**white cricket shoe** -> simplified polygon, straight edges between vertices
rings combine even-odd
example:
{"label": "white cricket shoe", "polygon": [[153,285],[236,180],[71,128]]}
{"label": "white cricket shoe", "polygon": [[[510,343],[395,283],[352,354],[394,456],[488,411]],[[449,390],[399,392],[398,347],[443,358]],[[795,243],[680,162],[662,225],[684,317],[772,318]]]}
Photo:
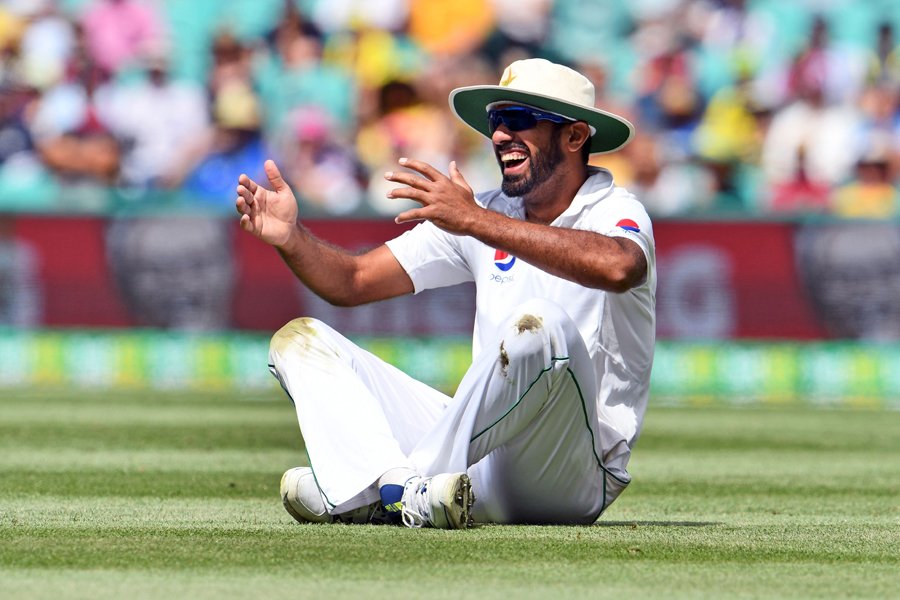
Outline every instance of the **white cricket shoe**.
{"label": "white cricket shoe", "polygon": [[343,513],[332,515],[328,513],[325,503],[310,467],[295,467],[285,472],[281,478],[280,493],[284,507],[291,516],[300,523],[350,523],[361,524],[365,523],[380,524],[388,522],[388,518],[380,502],[378,502]]}
{"label": "white cricket shoe", "polygon": [[404,525],[411,528],[430,527],[444,529],[466,529],[472,521],[470,509],[475,500],[469,477],[464,473],[441,474],[430,477],[414,477],[406,482],[401,502],[401,516]]}

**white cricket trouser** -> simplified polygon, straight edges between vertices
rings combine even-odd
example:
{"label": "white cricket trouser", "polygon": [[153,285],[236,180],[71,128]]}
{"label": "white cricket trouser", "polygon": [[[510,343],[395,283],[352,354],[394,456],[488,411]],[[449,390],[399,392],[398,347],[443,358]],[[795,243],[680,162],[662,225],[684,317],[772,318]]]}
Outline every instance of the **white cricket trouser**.
{"label": "white cricket trouser", "polygon": [[378,500],[377,479],[390,468],[407,467],[424,475],[468,471],[476,497],[473,512],[476,522],[513,523],[592,523],[629,482],[627,473],[603,468],[601,438],[607,428],[598,421],[596,401],[597,383],[587,349],[574,323],[562,309],[548,301],[532,300],[518,308],[507,321],[495,346],[478,355],[452,398],[416,380],[360,348],[322,322],[306,318],[294,319],[275,334],[270,347],[269,366],[294,403],[311,466],[331,513],[343,512]]}

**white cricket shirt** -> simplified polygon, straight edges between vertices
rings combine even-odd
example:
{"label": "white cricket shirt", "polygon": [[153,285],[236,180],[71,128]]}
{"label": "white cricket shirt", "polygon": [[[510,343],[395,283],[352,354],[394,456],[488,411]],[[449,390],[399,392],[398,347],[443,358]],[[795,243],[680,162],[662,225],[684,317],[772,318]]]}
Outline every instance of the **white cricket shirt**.
{"label": "white cricket shirt", "polygon": [[[655,342],[655,301],[656,279],[655,247],[650,219],[641,203],[630,193],[614,184],[612,175],[605,169],[591,168],[589,176],[565,212],[552,222],[551,226],[592,231],[603,235],[628,238],[640,246],[647,258],[648,276],[643,284],[621,294],[588,288],[555,276],[503,252],[498,251],[471,237],[454,235],[443,231],[429,222],[422,223],[386,244],[409,275],[417,292],[473,280],[476,286],[476,314],[473,341],[473,357],[497,338],[497,329],[516,306],[532,298],[550,300],[563,307],[577,325],[594,363],[599,388],[598,409],[601,420],[621,434],[629,448],[611,452],[628,454],[639,433],[649,394],[649,381]],[[483,207],[519,219],[526,218],[521,198],[508,198],[499,189],[477,195],[476,200]]]}

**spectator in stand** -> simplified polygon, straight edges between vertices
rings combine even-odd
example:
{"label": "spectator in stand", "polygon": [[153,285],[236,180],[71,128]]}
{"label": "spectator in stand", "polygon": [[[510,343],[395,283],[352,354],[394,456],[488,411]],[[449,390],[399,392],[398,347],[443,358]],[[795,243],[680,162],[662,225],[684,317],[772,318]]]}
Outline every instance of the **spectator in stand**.
{"label": "spectator in stand", "polygon": [[758,209],[758,183],[761,178],[759,163],[768,109],[761,100],[762,93],[756,88],[755,69],[751,63],[754,59],[750,55],[741,56],[734,54],[736,62],[732,67],[734,83],[726,85],[717,90],[707,104],[691,140],[695,156],[718,179],[717,188],[728,190],[719,199],[719,207],[746,211]]}
{"label": "spectator in stand", "polygon": [[771,62],[777,60],[781,45],[786,43],[778,31],[772,15],[755,3],[756,7],[749,7],[747,0],[718,0],[713,2],[692,2],[688,9],[689,19],[695,23],[697,43],[698,78],[699,88],[705,97],[713,97],[719,89],[735,85],[735,64],[750,62],[756,66],[756,75],[765,78]]}
{"label": "spectator in stand", "polygon": [[762,205],[768,212],[783,214],[803,214],[815,213],[822,214],[829,211],[829,198],[832,191],[830,186],[822,182],[810,179],[806,171],[805,148],[801,146],[797,151],[799,155],[794,163],[796,170],[792,177],[772,184],[768,197],[763,199]]}
{"label": "spectator in stand", "polygon": [[[321,36],[311,29],[298,27],[292,22],[278,26],[272,38],[272,52],[260,61],[256,79],[262,100],[266,108],[266,131],[269,136],[290,125],[286,121],[287,117],[294,109],[304,106],[317,106],[325,111],[348,132],[353,130],[356,124],[356,108],[357,96],[354,82],[348,73],[323,61],[322,56],[323,49]],[[292,19],[288,11],[285,18]]]}
{"label": "spectator in stand", "polygon": [[[628,146],[619,153],[621,162],[630,166],[622,183],[630,192],[641,198],[647,210],[652,215],[669,216],[700,213],[712,210],[716,201],[716,182],[712,172],[703,165],[687,156],[677,159],[666,159],[664,152],[657,140],[649,133],[639,132]],[[614,171],[616,178],[622,170]],[[599,162],[603,164],[603,154]]]}
{"label": "spectator in stand", "polygon": [[180,160],[179,153],[172,150],[187,146],[206,131],[209,125],[208,107],[205,91],[199,84],[186,80],[171,80],[169,73],[169,58],[162,52],[144,58],[144,76],[140,81],[118,87],[111,100],[111,127],[123,147],[121,184],[132,189],[154,188],[165,177],[178,168],[174,161]]}
{"label": "spectator in stand", "polygon": [[24,17],[16,12],[13,8],[5,5],[0,5],[0,56],[3,60],[0,63],[0,68],[4,77],[8,76],[6,71],[11,61],[10,57],[18,52],[21,39],[27,27],[27,25]]}
{"label": "spectator in stand", "polygon": [[0,82],[0,187],[4,192],[0,197],[0,210],[6,209],[14,211],[24,208],[20,200],[26,193],[28,198],[27,209],[34,211],[50,210],[55,206],[59,191],[55,185],[51,174],[43,163],[36,149],[31,129],[30,119],[40,101],[40,90],[20,74],[8,72]]}
{"label": "spectator in stand", "polygon": [[[14,207],[19,192],[30,188],[35,191],[41,189],[39,181],[43,172],[43,168],[35,150],[34,140],[31,134],[28,118],[39,98],[39,89],[14,73],[0,80],[0,186],[6,193],[0,196],[0,207]],[[43,205],[47,199],[45,194],[37,194],[41,200],[36,199],[33,190],[29,204]],[[28,185],[23,186],[19,182],[23,179],[28,179]]]}
{"label": "spectator in stand", "polygon": [[876,82],[866,88],[859,99],[859,106],[863,117],[858,134],[859,138],[860,154],[864,154],[873,148],[877,147],[885,153],[888,165],[893,177],[900,175],[900,82],[894,84],[880,83]]}
{"label": "spectator in stand", "polygon": [[361,116],[369,114],[374,105],[379,87],[390,81],[413,77],[423,69],[433,57],[428,57],[403,33],[394,33],[382,30],[361,28],[329,35],[323,49],[323,61],[332,68],[338,69],[352,78],[357,90],[357,109]]}
{"label": "spectator in stand", "polygon": [[37,0],[33,5],[27,28],[22,37],[19,47],[21,68],[28,73],[30,81],[39,85],[46,85],[56,81],[63,77],[66,67],[71,60],[78,40],[78,32],[76,26],[61,14],[55,3],[48,0]]}
{"label": "spectator in stand", "polygon": [[178,170],[170,174],[165,180],[165,184],[173,188],[180,188],[188,200],[196,206],[225,210],[231,208],[223,199],[234,193],[233,186],[227,179],[234,173],[260,173],[261,164],[271,155],[261,131],[262,109],[256,94],[248,85],[235,81],[228,84],[218,91],[213,104],[213,126],[204,135],[198,136],[194,143],[184,147],[176,163]]}
{"label": "spectator in stand", "polygon": [[27,210],[39,211],[52,210],[57,202],[58,190],[52,176],[37,153],[31,123],[43,91],[62,79],[71,51],[63,33],[58,31],[61,39],[51,39],[51,32],[57,28],[45,24],[54,18],[52,3],[42,1],[7,3],[0,6],[0,186],[5,192],[0,198],[0,210],[22,210],[21,198],[28,194]]}
{"label": "spectator in stand", "polygon": [[[640,122],[648,140],[636,141],[628,151],[593,160],[642,191],[653,214],[674,215],[731,208],[805,212],[846,205],[831,193],[839,186],[869,180],[870,164],[857,160],[875,137],[894,136],[888,155],[888,177],[898,176],[900,121],[896,97],[900,84],[900,52],[892,3],[814,2],[810,3],[734,0],[615,0],[601,3],[570,0],[268,0],[284,10],[247,20],[240,14],[262,15],[254,3],[164,2],[157,0],[17,0],[0,4],[0,111],[0,183],[43,181],[43,198],[62,197],[55,178],[68,185],[65,200],[72,207],[74,189],[124,184],[134,191],[185,180],[184,168],[167,173],[167,148],[181,148],[185,139],[198,138],[202,154],[236,129],[217,127],[218,134],[198,134],[194,126],[209,126],[210,103],[241,88],[259,96],[264,123],[256,143],[239,134],[238,148],[282,144],[286,135],[299,142],[296,164],[310,164],[318,175],[329,171],[352,190],[362,159],[373,174],[412,146],[439,164],[454,159],[481,188],[497,184],[491,147],[456,126],[445,101],[447,90],[486,78],[500,64],[532,56],[554,57],[588,74],[597,89],[598,104]],[[393,81],[412,87],[415,105],[383,112],[381,93]],[[296,111],[327,112],[328,119],[294,138]],[[85,48],[97,71],[87,86],[72,68]],[[349,191],[349,201],[321,210],[330,215],[371,209]],[[199,90],[169,79],[170,72],[207,86],[207,107],[200,109]],[[179,63],[160,64],[141,75],[164,48],[178,51]],[[360,185],[375,206],[385,202],[380,175],[372,186]],[[193,55],[213,36],[211,57]],[[757,172],[765,177],[764,190],[757,195]],[[761,107],[770,111],[771,121],[762,118]]]}
{"label": "spectator in stand", "polygon": [[[108,80],[108,75],[98,67],[92,65],[84,75],[84,79],[78,83],[72,82],[63,89],[57,89],[45,96],[39,108],[36,120],[37,146],[44,162],[61,178],[71,184],[77,181],[108,185],[115,184],[119,171],[121,154],[118,142],[112,134],[97,102],[98,91]],[[61,117],[56,123],[62,127],[55,130],[50,122],[55,116]],[[59,97],[72,93],[72,97],[64,98]],[[73,121],[64,123],[71,116]]]}
{"label": "spectator in stand", "polygon": [[807,77],[807,73],[815,73],[820,82],[826,103],[837,105],[844,104],[852,104],[858,96],[866,82],[867,71],[869,66],[867,62],[867,52],[864,48],[845,43],[838,43],[831,40],[829,23],[824,15],[815,15],[812,21],[808,44],[796,59],[788,74],[789,88],[795,88],[792,79],[796,77]]}
{"label": "spectator in stand", "polygon": [[886,20],[879,25],[874,50],[870,64],[869,81],[877,84],[891,86],[900,85],[900,46],[895,39],[894,25]]}
{"label": "spectator in stand", "polygon": [[[688,41],[679,31],[658,22],[642,31],[639,40],[646,45],[649,55],[639,73],[637,104],[641,120],[652,129],[662,130],[678,146],[685,151],[689,151],[689,136],[701,114],[702,100],[696,90],[697,86]],[[644,42],[652,36],[656,36],[653,48]]]}
{"label": "spectator in stand", "polygon": [[713,95],[706,106],[694,135],[693,143],[698,155],[708,160],[727,162],[758,162],[761,140],[757,117],[758,107],[753,88],[754,76],[753,68],[746,57],[734,66],[736,83],[721,88]]}
{"label": "spectator in stand", "polygon": [[459,127],[455,116],[446,100],[453,89],[470,85],[476,85],[495,77],[499,69],[485,56],[480,54],[468,55],[434,57],[418,75],[414,82],[416,93],[423,103],[433,109],[444,123],[440,144],[441,152],[449,155],[466,174],[467,180],[473,188],[493,188],[499,184],[493,145],[481,135],[470,128]]}
{"label": "spectator in stand", "polygon": [[890,165],[890,139],[872,140],[871,146],[860,158],[856,165],[854,179],[836,189],[831,200],[832,211],[837,216],[847,218],[882,219],[890,219],[900,215],[900,197],[892,176]]}
{"label": "spectator in stand", "polygon": [[[848,178],[858,157],[855,151],[861,115],[855,106],[844,104],[828,104],[825,95],[825,64],[819,60],[799,59],[794,64],[791,79],[794,100],[774,114],[772,121],[763,141],[761,163],[768,186],[776,186],[792,179],[801,168],[811,181],[833,187]],[[802,167],[797,163],[803,159]]]}
{"label": "spectator in stand", "polygon": [[[409,20],[409,0],[314,0],[314,6],[309,12],[312,21],[323,33],[320,37],[321,54],[318,59],[324,67],[321,73],[333,79],[336,73],[348,80],[351,90],[349,97],[353,102],[348,114],[342,117],[330,108],[337,120],[351,133],[369,118],[374,117],[378,90],[384,84],[399,77],[409,77],[418,72],[426,61],[426,55],[406,36],[406,27]],[[334,104],[335,109],[344,105]]]}
{"label": "spectator in stand", "polygon": [[547,38],[541,54],[548,54],[568,63],[575,63],[598,56],[613,56],[616,60],[610,65],[616,69],[609,74],[614,89],[624,79],[630,77],[635,68],[636,55],[638,51],[629,36],[637,27],[632,15],[634,2],[630,0],[606,0],[599,5],[583,0],[554,0],[550,16]]}
{"label": "spectator in stand", "polygon": [[322,109],[312,106],[298,109],[289,116],[290,127],[286,128],[287,134],[283,136],[280,152],[285,174],[294,183],[299,200],[311,209],[313,214],[317,212],[332,216],[346,215],[360,209],[364,204],[368,175],[349,144],[339,137],[329,115]]}
{"label": "spectator in stand", "polygon": [[594,84],[596,92],[595,99],[595,106],[616,114],[623,114],[628,118],[637,118],[631,96],[621,90],[614,89],[611,80],[611,59],[607,57],[586,57],[579,60],[576,69],[583,73]]}
{"label": "spectator in stand", "polygon": [[400,32],[405,26],[409,17],[409,0],[307,0],[306,5],[313,21],[319,29],[328,34],[351,30],[355,28],[379,30],[390,32]]}
{"label": "spectator in stand", "polygon": [[34,144],[29,127],[26,114],[33,105],[38,93],[38,89],[30,85],[26,85],[11,78],[0,82],[0,165],[4,165],[9,161],[25,155],[32,155],[34,148]]}
{"label": "spectator in stand", "polygon": [[529,56],[538,56],[543,54],[551,21],[550,17],[553,6],[552,0],[489,0],[495,20],[495,27],[482,49],[493,61],[495,65],[510,64],[500,57],[511,48],[523,49]]}
{"label": "spectator in stand", "polygon": [[137,0],[96,0],[83,12],[82,25],[85,32],[88,52],[94,61],[102,68],[110,73],[116,73],[133,62],[165,45],[167,32],[164,27],[164,21],[157,11],[156,4]]}
{"label": "spectator in stand", "polygon": [[215,36],[211,44],[212,63],[208,72],[207,86],[210,96],[214,97],[222,87],[235,82],[249,85],[253,80],[253,51],[243,43],[228,30],[221,30]]}
{"label": "spectator in stand", "polygon": [[30,121],[30,131],[41,160],[57,180],[67,209],[80,208],[98,209],[106,206],[108,187],[117,184],[121,160],[121,149],[110,128],[110,101],[115,85],[110,79],[108,72],[90,58],[80,43],[76,48],[64,79],[44,92],[34,108],[34,114]]}
{"label": "spectator in stand", "polygon": [[393,215],[406,203],[409,207],[416,206],[412,201],[386,197],[387,191],[394,186],[383,178],[383,173],[392,169],[398,159],[407,156],[421,157],[430,164],[447,165],[451,158],[454,143],[453,126],[445,117],[443,111],[432,104],[424,101],[413,84],[394,80],[381,87],[379,101],[379,118],[361,129],[357,138],[357,153],[365,163],[371,175],[369,186],[371,207],[380,214]]}
{"label": "spectator in stand", "polygon": [[[429,55],[456,55],[472,53],[482,46],[493,30],[494,20],[489,0],[457,0],[450,2],[443,0],[410,0],[410,15],[408,27],[410,38]],[[523,5],[517,10],[526,10]]]}
{"label": "spectator in stand", "polygon": [[[664,160],[663,153],[657,141],[649,131],[641,131],[636,134],[642,140],[635,140],[618,153],[593,155],[588,162],[593,166],[602,167],[612,172],[617,182],[630,190],[635,181],[654,179],[660,166],[660,161]],[[595,107],[620,115],[632,122],[637,122],[641,119],[635,114],[635,109],[630,99],[623,94],[610,88],[608,59],[597,57],[584,57],[574,68],[585,75],[595,85]],[[634,150],[635,143],[648,153],[644,154],[639,150]],[[648,211],[655,210],[648,206]]]}

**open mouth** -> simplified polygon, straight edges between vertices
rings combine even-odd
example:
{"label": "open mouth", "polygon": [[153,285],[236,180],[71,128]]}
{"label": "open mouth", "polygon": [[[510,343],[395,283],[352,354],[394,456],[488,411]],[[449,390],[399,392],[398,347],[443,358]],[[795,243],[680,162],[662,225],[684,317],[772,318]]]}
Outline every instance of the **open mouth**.
{"label": "open mouth", "polygon": [[520,173],[524,170],[529,157],[527,153],[517,150],[504,151],[499,153],[500,164],[504,175],[514,175]]}

